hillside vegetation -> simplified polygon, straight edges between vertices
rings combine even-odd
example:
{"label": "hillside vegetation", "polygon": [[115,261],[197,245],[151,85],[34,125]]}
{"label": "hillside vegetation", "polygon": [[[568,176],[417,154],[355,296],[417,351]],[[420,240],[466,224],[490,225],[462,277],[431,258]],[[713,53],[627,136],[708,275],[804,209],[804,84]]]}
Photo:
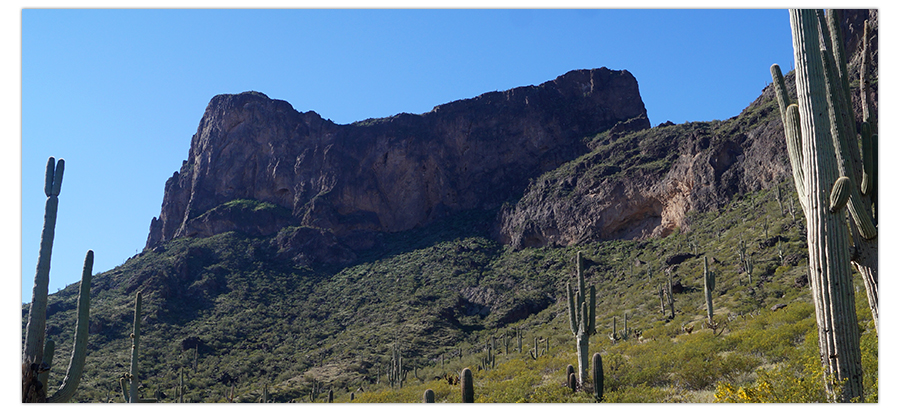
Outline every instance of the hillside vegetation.
{"label": "hillside vegetation", "polygon": [[[334,391],[335,401],[380,402],[419,402],[426,387],[436,392],[438,402],[459,402],[459,387],[446,380],[467,366],[474,371],[476,402],[591,402],[587,392],[572,393],[565,385],[565,365],[575,363],[574,338],[569,330],[565,304],[565,283],[574,279],[574,254],[580,250],[586,259],[586,280],[597,287],[597,329],[590,351],[603,354],[607,402],[825,401],[815,342],[815,319],[805,278],[805,242],[802,219],[788,181],[772,190],[748,194],[716,212],[691,215],[689,230],[647,241],[607,241],[569,247],[510,250],[487,237],[487,214],[470,213],[421,229],[384,236],[382,247],[346,269],[297,267],[274,257],[271,239],[246,237],[234,232],[203,239],[176,239],[162,249],[142,253],[112,271],[95,276],[88,361],[76,401],[121,401],[117,379],[128,369],[134,293],[144,291],[141,367],[144,396],[174,401],[182,369],[186,402],[258,402],[266,385],[269,401],[323,401],[328,388]],[[51,296],[48,324],[59,354],[70,351],[75,285]],[[864,290],[857,291],[868,401],[877,401],[877,336],[869,319]],[[718,279],[714,299],[717,331],[706,328],[701,256],[707,256]],[[406,377],[402,388],[391,389],[385,375],[394,345],[401,351]],[[675,317],[662,307],[657,291],[670,275],[675,286]],[[738,259],[742,241],[754,267],[748,275]],[[620,333],[627,315],[627,339],[610,340],[614,318]],[[494,365],[481,368],[493,336]],[[537,361],[528,354],[537,338],[540,351]],[[523,352],[517,352],[516,330],[522,337]]]}
{"label": "hillside vegetation", "polygon": [[[574,392],[567,384],[567,366],[577,364],[576,342],[569,325],[567,283],[576,281],[576,254],[581,253],[586,284],[596,287],[595,335],[590,338],[589,353],[603,355],[604,402],[828,402],[833,398],[825,392],[809,278],[806,224],[791,177],[781,125],[771,86],[737,117],[721,121],[668,124],[635,132],[606,132],[580,139],[589,152],[533,179],[505,203],[450,213],[429,224],[398,232],[380,231],[368,240],[374,247],[350,250],[335,242],[337,229],[300,226],[286,207],[253,199],[233,199],[200,212],[194,237],[161,238],[121,265],[92,278],[89,336],[83,376],[73,402],[123,402],[120,380],[130,372],[136,294],[142,295],[138,377],[140,397],[171,402],[327,402],[420,402],[429,388],[438,403],[461,402],[460,374],[466,367],[473,372],[475,402],[593,402],[591,376]],[[675,172],[709,173],[689,181],[678,222],[651,232],[663,215],[649,213],[609,228],[567,211],[590,208],[566,207],[615,184],[651,186]],[[58,388],[73,344],[79,284],[73,284],[48,297],[46,332],[57,344],[48,384]],[[856,312],[861,339],[864,396],[860,402],[878,402],[878,337],[861,278],[854,274]],[[712,323],[707,320],[704,261],[715,275]],[[741,169],[715,168],[721,153]],[[225,233],[207,228],[223,222],[234,223]],[[23,335],[30,308],[22,305]],[[662,298],[670,287],[673,303]]]}

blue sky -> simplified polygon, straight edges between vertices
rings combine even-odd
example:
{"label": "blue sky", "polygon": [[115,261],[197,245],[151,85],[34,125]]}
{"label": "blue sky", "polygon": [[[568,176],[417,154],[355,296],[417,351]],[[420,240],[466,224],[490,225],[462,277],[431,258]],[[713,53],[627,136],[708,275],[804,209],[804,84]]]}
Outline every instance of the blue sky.
{"label": "blue sky", "polygon": [[777,62],[787,71],[791,69],[792,52],[787,10],[97,10],[21,10],[21,249],[22,302],[30,301],[43,215],[43,173],[48,155],[67,160],[52,262],[50,293],[78,280],[86,249],[95,250],[95,273],[111,269],[143,249],[151,218],[159,215],[165,180],[180,168],[207,103],[214,95],[254,90],[291,103],[298,111],[313,111],[340,124],[403,112],[422,113],[437,105],[491,91],[542,83],[575,69],[604,67],[629,70],[637,79],[651,123],[723,120],[739,114],[770,81],[769,66]]}

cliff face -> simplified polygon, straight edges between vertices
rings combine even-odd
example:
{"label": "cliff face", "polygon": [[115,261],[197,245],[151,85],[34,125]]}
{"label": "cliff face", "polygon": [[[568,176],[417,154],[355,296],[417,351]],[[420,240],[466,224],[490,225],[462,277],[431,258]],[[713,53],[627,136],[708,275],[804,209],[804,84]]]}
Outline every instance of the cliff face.
{"label": "cliff face", "polygon": [[498,236],[501,241],[517,248],[553,245],[564,246],[586,242],[616,239],[639,239],[666,236],[678,228],[689,230],[688,213],[692,211],[708,211],[722,206],[735,196],[765,188],[788,177],[790,172],[778,109],[771,93],[766,93],[739,116],[724,122],[701,122],[678,125],[667,124],[625,136],[604,136],[591,142],[592,152],[536,179],[519,202],[501,212]]}
{"label": "cliff face", "polygon": [[[366,248],[373,242],[371,233],[403,231],[458,211],[495,208],[523,192],[529,180],[589,151],[582,138],[616,127],[631,130],[650,128],[635,78],[628,72],[604,69],[573,71],[543,84],[487,94],[438,106],[423,115],[404,114],[342,126],[326,120],[314,112],[298,113],[285,101],[273,100],[257,92],[216,96],[208,105],[181,170],[167,180],[160,217],[152,220],[147,247],[152,247],[181,236],[206,236],[236,229],[257,235],[269,235],[288,225],[321,228],[339,238],[352,249]],[[250,199],[278,206],[274,208],[238,208],[222,206],[237,199]]]}
{"label": "cliff face", "polygon": [[[636,79],[626,71],[602,69],[573,71],[543,84],[487,94],[438,106],[422,115],[403,114],[344,125],[333,124],[313,112],[299,113],[287,103],[253,92],[215,97],[208,105],[181,170],[167,180],[161,214],[151,222],[148,249],[179,236],[206,236],[236,230],[255,236],[271,235],[288,226],[304,227],[303,236],[278,235],[279,249],[303,262],[347,263],[355,258],[354,252],[374,245],[377,233],[405,231],[464,210],[500,210],[493,233],[499,241],[517,247],[568,245],[592,240],[635,239],[667,235],[677,228],[689,230],[689,211],[707,211],[724,205],[735,196],[767,187],[790,176],[780,116],[770,86],[738,116],[724,121],[661,125],[650,129]],[[877,77],[877,10],[846,10],[843,19],[852,78],[857,79],[862,23],[871,16],[875,22],[867,44],[873,56],[873,74]],[[877,110],[877,80],[870,89]],[[260,203],[256,205],[233,203],[243,199]],[[788,89],[793,90],[793,75],[787,75]]]}
{"label": "cliff face", "polygon": [[[667,235],[676,229],[690,230],[688,214],[692,211],[706,212],[723,206],[736,196],[766,188],[791,177],[782,124],[772,87],[768,86],[741,114],[725,121],[700,122],[677,125],[667,124],[629,135],[610,134],[589,141],[590,153],[534,180],[520,201],[502,211],[497,236],[501,241],[516,248],[571,245],[589,241],[620,239],[642,239]],[[866,39],[872,58],[872,72],[877,80],[877,10],[843,10],[842,26],[849,58],[850,79],[858,79],[863,26],[867,18],[871,20],[870,37]],[[855,87],[852,93],[857,115],[861,114],[859,92]],[[786,76],[787,88],[796,99],[793,77],[792,72]],[[877,111],[878,89],[876,80],[869,91]],[[786,193],[784,198],[794,197],[796,193]]]}

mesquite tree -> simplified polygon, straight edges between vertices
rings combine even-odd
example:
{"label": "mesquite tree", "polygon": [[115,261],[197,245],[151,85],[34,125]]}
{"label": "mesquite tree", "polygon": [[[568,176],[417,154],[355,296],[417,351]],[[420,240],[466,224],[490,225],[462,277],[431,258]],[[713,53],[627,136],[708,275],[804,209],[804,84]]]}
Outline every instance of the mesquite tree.
{"label": "mesquite tree", "polygon": [[[772,65],[772,73],[784,125],[785,135],[795,186],[806,218],[810,281],[818,327],[818,342],[826,379],[826,389],[836,398],[835,383],[843,382],[839,401],[849,401],[863,395],[859,335],[851,274],[851,240],[856,249],[877,246],[871,199],[863,198],[871,189],[866,181],[860,186],[852,166],[860,156],[852,114],[841,38],[834,12],[828,20],[822,10],[790,10],[790,21],[793,38],[798,104],[789,104],[780,67]],[[872,278],[866,281],[868,289],[875,285],[877,303],[877,275],[872,264]],[[847,211],[851,218],[848,226]],[[872,145],[863,143],[862,148]],[[864,141],[872,136],[863,136]],[[872,313],[877,318],[877,309]]]}

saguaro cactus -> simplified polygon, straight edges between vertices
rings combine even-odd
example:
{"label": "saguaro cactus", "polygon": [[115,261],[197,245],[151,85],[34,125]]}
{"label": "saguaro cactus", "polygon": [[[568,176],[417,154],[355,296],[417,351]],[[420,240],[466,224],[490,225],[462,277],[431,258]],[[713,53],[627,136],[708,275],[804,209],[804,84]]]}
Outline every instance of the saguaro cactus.
{"label": "saguaro cactus", "polygon": [[704,289],[707,312],[707,320],[710,325],[714,324],[713,317],[713,311],[712,293],[715,288],[715,274],[709,270],[706,256],[704,256],[703,263]]}
{"label": "saguaro cactus", "polygon": [[[772,73],[784,125],[785,136],[795,184],[806,219],[810,280],[819,331],[819,347],[826,377],[831,376],[838,382],[844,381],[839,401],[848,401],[863,395],[859,336],[851,276],[850,235],[844,210],[850,211],[850,221],[862,244],[876,236],[874,225],[858,192],[852,189],[845,207],[832,211],[830,195],[835,184],[842,177],[847,177],[855,188],[855,174],[849,167],[859,155],[854,125],[849,116],[849,89],[840,74],[847,72],[837,67],[845,65],[839,28],[832,17],[828,23],[822,10],[792,10],[790,15],[796,70],[798,104],[789,104],[780,67],[772,65]],[[833,382],[826,380],[826,388],[836,397]]]}
{"label": "saguaro cactus", "polygon": [[138,363],[139,353],[142,293],[137,291],[135,302],[135,306],[133,330],[131,336],[132,340],[131,355],[130,372],[126,374],[120,380],[120,384],[126,403],[152,403],[158,400],[154,398],[141,399],[138,392],[139,380],[139,367]]}
{"label": "saguaro cactus", "polygon": [[574,294],[570,283],[567,283],[567,293],[570,328],[576,339],[576,347],[578,362],[578,382],[581,386],[587,376],[589,339],[591,335],[595,334],[595,287],[586,288],[583,271],[583,263],[581,252],[577,252],[576,259],[578,291]]}
{"label": "saguaro cactus", "polygon": [[402,354],[398,346],[395,344],[392,348],[391,364],[388,373],[388,379],[391,387],[394,388],[395,385],[402,389],[402,383],[406,376],[406,374],[403,370],[403,363]]}
{"label": "saguaro cactus", "polygon": [[58,202],[64,171],[65,162],[62,158],[58,162],[50,156],[46,168],[44,192],[47,196],[38,262],[35,277],[31,304],[25,334],[25,346],[23,352],[22,377],[22,402],[68,402],[74,394],[80,382],[84,365],[88,335],[91,275],[94,257],[91,249],[86,253],[78,301],[75,340],[69,365],[62,385],[56,393],[48,398],[46,389],[47,378],[52,362],[52,341],[45,342],[45,334],[50,265],[58,206]]}
{"label": "saguaro cactus", "polygon": [[435,395],[434,391],[430,389],[426,389],[423,396],[423,403],[435,403]]}

